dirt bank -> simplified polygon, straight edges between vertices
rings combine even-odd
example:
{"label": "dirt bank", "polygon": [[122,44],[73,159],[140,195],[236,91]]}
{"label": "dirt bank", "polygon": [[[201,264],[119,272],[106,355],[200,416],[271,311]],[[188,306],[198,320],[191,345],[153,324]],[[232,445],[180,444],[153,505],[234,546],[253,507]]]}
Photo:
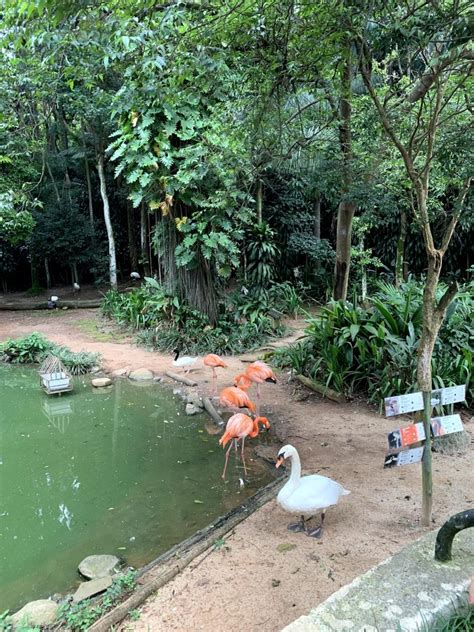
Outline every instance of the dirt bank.
{"label": "dirt bank", "polygon": [[[388,421],[362,405],[355,403],[340,405],[322,399],[289,381],[283,372],[278,385],[263,385],[262,411],[273,423],[273,430],[282,442],[291,442],[300,452],[304,472],[318,472],[338,480],[353,492],[327,513],[325,535],[320,541],[287,531],[286,526],[290,519],[273,500],[238,526],[221,547],[195,561],[179,576],[142,605],[139,621],[126,621],[121,630],[154,631],[186,630],[233,631],[276,631],[324,599],[337,589],[419,536],[425,531],[420,525],[421,491],[421,472],[418,464],[385,471],[382,466],[387,443],[386,433],[397,426],[397,421]],[[59,312],[0,312],[0,340],[36,331],[74,350],[85,349],[102,353],[107,369],[148,367],[159,374],[170,367],[171,358],[136,347],[129,338],[118,335],[107,327],[96,328],[98,311],[93,310]],[[474,499],[472,452],[456,456],[434,455],[434,528],[454,513],[472,506]],[[246,366],[238,357],[228,358],[229,370],[219,372],[219,388],[229,385],[232,376]],[[210,384],[210,372],[202,367],[192,373],[204,391]],[[465,427],[472,437],[473,421],[465,418]]]}

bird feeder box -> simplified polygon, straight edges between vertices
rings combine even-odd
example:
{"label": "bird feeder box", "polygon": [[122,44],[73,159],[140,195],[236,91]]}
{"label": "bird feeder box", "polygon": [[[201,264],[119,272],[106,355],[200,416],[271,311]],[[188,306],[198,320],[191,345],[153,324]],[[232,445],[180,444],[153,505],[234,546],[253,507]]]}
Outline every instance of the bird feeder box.
{"label": "bird feeder box", "polygon": [[48,395],[55,394],[59,394],[73,390],[72,377],[60,360],[60,359],[52,355],[47,355],[39,370],[40,378],[40,384],[43,389]]}

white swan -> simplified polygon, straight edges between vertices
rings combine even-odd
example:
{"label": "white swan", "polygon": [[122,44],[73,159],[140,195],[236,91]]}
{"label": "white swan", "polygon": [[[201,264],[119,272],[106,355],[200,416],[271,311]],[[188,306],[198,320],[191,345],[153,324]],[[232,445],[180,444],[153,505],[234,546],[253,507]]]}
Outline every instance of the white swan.
{"label": "white swan", "polygon": [[186,374],[191,369],[194,364],[198,359],[198,356],[194,357],[190,356],[180,356],[180,352],[179,348],[174,350],[175,356],[173,362],[173,367],[179,367],[185,369]]}
{"label": "white swan", "polygon": [[[287,457],[291,459],[291,474],[289,479],[280,491],[277,497],[278,504],[287,512],[301,515],[301,519],[298,523],[290,524],[287,528],[295,532],[306,531],[307,535],[319,538],[322,534],[325,512],[327,508],[338,503],[340,497],[351,493],[338,483],[329,478],[318,475],[310,475],[301,477],[301,463],[297,450],[291,445],[286,445],[279,450],[276,465],[277,469]],[[305,523],[310,520],[312,514],[321,509],[321,525],[310,531]],[[305,521],[304,514],[310,514],[309,518]]]}

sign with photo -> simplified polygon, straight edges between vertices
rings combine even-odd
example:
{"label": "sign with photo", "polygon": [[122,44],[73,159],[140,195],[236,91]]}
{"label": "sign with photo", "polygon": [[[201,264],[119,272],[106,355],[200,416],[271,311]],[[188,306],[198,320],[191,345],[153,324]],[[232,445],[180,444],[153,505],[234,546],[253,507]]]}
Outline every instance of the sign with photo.
{"label": "sign with photo", "polygon": [[423,423],[416,423],[393,431],[388,434],[388,441],[389,449],[396,449],[417,443],[426,439],[426,434],[424,428]]}
{"label": "sign with photo", "polygon": [[431,394],[431,405],[434,407],[442,405],[446,405],[465,401],[465,385],[457,385],[459,386],[448,387],[441,389],[434,390]]}
{"label": "sign with photo", "polygon": [[388,417],[400,414],[422,410],[424,409],[422,393],[419,392],[399,396],[389,397],[384,399],[385,409],[385,415]]}
{"label": "sign with photo", "polygon": [[461,419],[459,413],[458,414],[440,417],[435,417],[431,419],[431,426],[434,437],[438,437],[457,432],[463,431],[463,427]]}
{"label": "sign with photo", "polygon": [[419,447],[401,451],[401,452],[394,454],[387,454],[385,458],[384,464],[384,468],[396,467],[408,464],[417,463],[421,461],[423,456],[424,450],[424,445],[423,447]]}

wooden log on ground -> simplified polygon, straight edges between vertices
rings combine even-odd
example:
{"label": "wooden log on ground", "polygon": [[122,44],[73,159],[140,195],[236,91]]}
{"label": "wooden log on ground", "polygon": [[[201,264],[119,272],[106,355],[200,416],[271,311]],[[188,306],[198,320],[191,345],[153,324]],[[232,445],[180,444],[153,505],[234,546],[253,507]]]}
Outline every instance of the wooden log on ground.
{"label": "wooden log on ground", "polygon": [[345,403],[346,401],[345,397],[340,393],[333,390],[320,383],[310,379],[305,376],[299,374],[296,375],[296,379],[306,386],[312,390],[321,394],[329,399],[338,403]]}
{"label": "wooden log on ground", "polygon": [[[19,311],[42,310],[47,310],[47,301],[43,301],[39,303],[35,302],[28,303],[24,302],[13,303],[15,302],[0,302],[0,311]],[[73,309],[88,308],[99,308],[101,304],[101,299],[92,299],[90,300],[62,300],[58,303],[57,310],[61,310],[61,308],[65,307]]]}
{"label": "wooden log on ground", "polygon": [[474,527],[474,509],[470,509],[456,514],[446,521],[439,531],[437,535],[435,546],[435,560],[443,562],[449,561],[453,558],[451,552],[453,539],[458,532],[466,528],[470,528]]}
{"label": "wooden log on ground", "polygon": [[221,426],[225,425],[223,420],[217,412],[210,399],[206,397],[202,397],[202,401],[205,409],[217,425]]}
{"label": "wooden log on ground", "polygon": [[183,375],[179,375],[170,371],[165,371],[165,375],[176,381],[184,384],[188,386],[196,386],[197,382],[188,378]]}
{"label": "wooden log on ground", "polygon": [[89,628],[89,632],[108,632],[115,625],[124,619],[130,611],[138,607],[153,593],[168,582],[189,564],[193,560],[260,507],[275,496],[283,482],[281,476],[248,499],[240,506],[226,514],[204,529],[198,531],[191,537],[177,545],[142,569],[139,574],[139,585],[132,595],[106,615],[97,621]]}

